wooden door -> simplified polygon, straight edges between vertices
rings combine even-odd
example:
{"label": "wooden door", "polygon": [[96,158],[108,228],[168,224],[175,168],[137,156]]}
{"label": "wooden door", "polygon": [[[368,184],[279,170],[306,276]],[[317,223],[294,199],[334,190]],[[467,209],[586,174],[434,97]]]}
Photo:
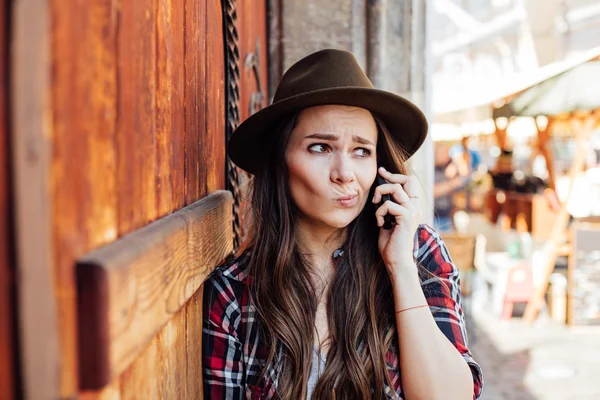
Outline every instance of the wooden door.
{"label": "wooden door", "polygon": [[211,268],[232,251],[231,196],[219,190],[226,188],[225,127],[226,76],[224,47],[223,10],[221,0],[27,0],[15,3],[12,12],[15,50],[12,62],[15,78],[12,94],[14,122],[13,144],[19,286],[19,309],[21,353],[24,397],[32,399],[69,398],[201,398],[201,284]]}
{"label": "wooden door", "polygon": [[[209,271],[232,251],[238,211],[226,187],[240,195],[240,185],[226,165],[226,136],[242,119],[266,103],[265,83],[259,91],[258,82],[266,82],[266,2],[222,0],[26,0],[15,3],[11,11],[14,50],[11,62],[14,73],[12,150],[14,157],[15,236],[18,276],[20,362],[24,398],[41,399],[82,397],[111,399],[202,398],[201,345],[202,304],[201,285]],[[255,66],[243,66],[250,53],[256,53]]]}

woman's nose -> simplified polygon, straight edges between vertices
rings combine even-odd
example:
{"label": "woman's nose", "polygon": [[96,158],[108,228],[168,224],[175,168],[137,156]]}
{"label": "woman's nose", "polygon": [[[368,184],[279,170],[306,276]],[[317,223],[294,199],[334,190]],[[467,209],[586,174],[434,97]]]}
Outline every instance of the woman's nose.
{"label": "woman's nose", "polygon": [[348,160],[346,156],[341,156],[337,158],[337,159],[331,171],[331,181],[338,183],[346,183],[354,181],[355,175],[350,160]]}

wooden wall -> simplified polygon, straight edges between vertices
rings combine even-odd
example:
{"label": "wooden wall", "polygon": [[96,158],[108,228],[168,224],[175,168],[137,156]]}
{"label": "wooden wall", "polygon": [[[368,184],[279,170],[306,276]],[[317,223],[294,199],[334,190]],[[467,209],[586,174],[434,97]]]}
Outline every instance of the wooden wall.
{"label": "wooden wall", "polygon": [[[241,70],[240,79],[240,123],[250,116],[251,99],[253,94],[257,95],[259,87],[258,82],[260,80],[260,88],[262,91],[262,101],[260,108],[264,107],[269,103],[268,92],[268,56],[269,52],[266,28],[267,24],[267,9],[266,0],[237,0],[236,4],[238,17],[237,26],[239,34],[239,46]],[[254,54],[258,61],[259,69],[259,80],[246,63],[250,54]]]}
{"label": "wooden wall", "polygon": [[0,399],[9,400],[13,398],[15,386],[13,382],[15,378],[13,360],[13,310],[13,266],[11,258],[11,252],[12,246],[11,242],[10,197],[9,177],[10,171],[9,166],[7,106],[8,86],[7,70],[8,40],[7,18],[8,4],[7,0],[0,0]]}
{"label": "wooden wall", "polygon": [[[49,208],[52,254],[51,267],[57,311],[59,367],[58,395],[64,398],[76,396],[78,391],[76,317],[76,296],[74,260],[92,250],[225,186],[225,136],[223,26],[220,0],[54,0],[49,2],[48,17],[50,21],[49,60],[50,83],[47,128],[50,133]],[[197,398],[201,390],[201,297],[197,294],[150,343],[145,351],[118,380],[99,393],[83,393],[82,398],[98,397],[130,399],[170,398],[175,392],[179,398]],[[27,393],[42,393],[49,398],[57,396],[38,387]],[[31,389],[36,385],[30,376],[25,384]]]}
{"label": "wooden wall", "polygon": [[[202,384],[201,366],[202,300],[200,291],[168,322],[124,373],[100,391],[79,391],[75,260],[155,220],[225,187],[225,91],[224,36],[221,0],[24,0],[12,3],[12,69],[14,81],[11,92],[13,123],[11,134],[12,139],[15,219],[14,246],[19,270],[18,303],[20,361],[25,399],[75,398],[132,399],[171,398],[201,398]],[[260,48],[258,56],[262,98],[255,107],[267,104],[267,68],[266,1],[240,0],[236,1],[240,62],[240,113],[243,120],[250,114],[250,99],[257,94],[258,81],[253,71],[243,65],[248,55]],[[0,218],[6,212],[4,171],[0,169]],[[5,151],[0,117],[0,161]],[[0,347],[11,341],[0,333]],[[5,272],[2,255],[0,251],[0,273]],[[0,307],[5,306],[5,297],[0,297]]]}

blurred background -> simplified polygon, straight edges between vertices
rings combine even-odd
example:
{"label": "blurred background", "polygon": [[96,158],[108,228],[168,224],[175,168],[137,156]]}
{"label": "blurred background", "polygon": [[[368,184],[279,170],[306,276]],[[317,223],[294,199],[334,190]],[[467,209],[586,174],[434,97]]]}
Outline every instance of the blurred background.
{"label": "blurred background", "polygon": [[600,1],[520,1],[516,0],[468,1],[431,1],[432,73],[432,131],[435,159],[435,226],[444,233],[454,260],[464,272],[462,282],[472,351],[485,370],[486,384],[483,399],[600,399],[600,385],[591,374],[598,366],[600,327],[600,140],[599,118],[600,94]]}
{"label": "blurred background", "polygon": [[441,232],[460,271],[471,353],[484,369],[484,400],[600,399],[600,299],[600,1],[585,0],[0,0],[0,399],[143,399],[202,398],[201,367],[202,282],[214,267],[244,246],[248,229],[246,193],[249,177],[226,160],[226,140],[239,123],[270,102],[283,71],[308,53],[329,47],[352,51],[376,87],[404,95],[424,110],[430,122],[430,136],[410,162],[411,171],[421,180],[424,218]]}

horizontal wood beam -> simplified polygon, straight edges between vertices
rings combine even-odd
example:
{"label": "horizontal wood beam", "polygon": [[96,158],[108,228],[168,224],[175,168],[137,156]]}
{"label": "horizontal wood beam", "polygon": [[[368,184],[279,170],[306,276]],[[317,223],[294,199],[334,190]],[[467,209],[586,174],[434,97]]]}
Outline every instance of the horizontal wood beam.
{"label": "horizontal wood beam", "polygon": [[232,194],[227,191],[218,191],[193,204],[146,226],[82,258],[77,262],[79,365],[82,389],[100,389],[119,376],[144,349],[150,341],[200,287],[212,269],[230,255],[233,249],[232,216]]}

